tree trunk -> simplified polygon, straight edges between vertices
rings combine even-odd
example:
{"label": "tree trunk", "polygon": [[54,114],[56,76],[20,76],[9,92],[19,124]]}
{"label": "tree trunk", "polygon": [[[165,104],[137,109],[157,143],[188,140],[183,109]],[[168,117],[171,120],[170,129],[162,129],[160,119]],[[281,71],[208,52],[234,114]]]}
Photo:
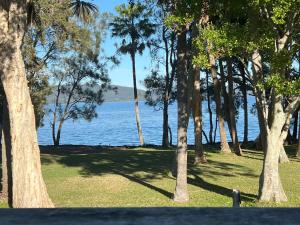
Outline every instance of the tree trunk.
{"label": "tree trunk", "polygon": [[[7,125],[7,118],[4,120],[5,117],[4,113],[7,113],[7,106],[3,105],[5,104],[4,100],[2,103],[2,109],[3,109],[1,115],[1,129],[0,127],[1,133],[1,164],[2,168],[1,185],[0,199],[4,199],[7,200],[8,198],[8,170],[7,165],[8,167],[7,160],[7,154],[5,141],[4,126]],[[4,108],[5,106],[6,108],[5,110]],[[6,121],[6,124],[3,123],[5,123]]]}
{"label": "tree trunk", "polygon": [[279,159],[279,163],[286,163],[290,162],[285,150],[283,143],[280,150]]}
{"label": "tree trunk", "polygon": [[299,159],[300,157],[300,122],[299,120],[299,125],[298,138],[298,144],[297,153],[296,155]]}
{"label": "tree trunk", "polygon": [[197,67],[193,69],[193,71],[194,81],[192,105],[193,115],[194,126],[195,146],[195,159],[194,163],[196,164],[207,163],[207,160],[204,151],[202,143],[202,100],[201,93],[200,72],[200,68]]}
{"label": "tree trunk", "polygon": [[162,147],[167,148],[169,147],[169,131],[168,127],[169,129],[168,122],[168,104],[169,106],[168,102],[164,101],[163,114],[163,134],[162,143]]}
{"label": "tree trunk", "polygon": [[209,144],[212,144],[213,142],[213,118],[211,106],[211,103],[209,91],[209,75],[207,70],[206,73],[206,79],[207,97],[207,101],[209,116],[209,122],[210,126],[209,133]]}
{"label": "tree trunk", "polygon": [[230,120],[229,112],[230,108],[229,102],[229,98],[226,87],[226,79],[223,64],[221,58],[219,61],[220,72],[221,82],[220,81],[221,87],[221,96],[223,96],[224,102],[222,105],[223,108],[222,111],[223,112],[225,117],[225,121],[227,122],[228,127],[231,139],[232,139],[231,125]]}
{"label": "tree trunk", "polygon": [[287,198],[283,189],[280,178],[279,173],[278,160],[280,151],[277,147],[283,144],[278,142],[278,137],[269,135],[265,138],[267,138],[267,143],[263,168],[260,178],[259,193],[259,201],[273,201],[278,202],[287,201]]}
{"label": "tree trunk", "polygon": [[181,202],[187,202],[189,199],[187,188],[187,138],[188,114],[188,104],[187,81],[186,54],[186,32],[182,32],[182,33],[178,35],[177,54],[178,54],[177,75],[177,89],[178,111],[178,138],[176,160],[177,164],[176,175],[176,186],[174,196],[174,201]]}
{"label": "tree trunk", "polygon": [[242,151],[240,146],[237,133],[236,122],[236,117],[234,101],[234,97],[233,80],[233,74],[232,61],[230,57],[227,61],[228,75],[228,84],[229,88],[228,95],[229,111],[230,125],[231,128],[230,128],[233,145],[235,154],[239,155],[240,156],[242,155]]}
{"label": "tree trunk", "polygon": [[48,195],[45,183],[44,183],[41,170],[40,153],[37,139],[35,119],[33,106],[31,101],[25,72],[25,68],[21,52],[21,46],[26,27],[26,19],[27,21],[26,8],[26,0],[11,0],[9,5],[9,16],[6,16],[8,12],[0,7],[0,40],[4,40],[5,45],[0,46],[0,73],[8,105],[10,128],[11,149],[12,161],[12,206],[15,208],[29,208],[54,207]]}
{"label": "tree trunk", "polygon": [[164,25],[163,29],[162,36],[164,42],[165,48],[165,78],[164,97],[163,116],[163,130],[162,147],[167,148],[169,147],[168,127],[168,112],[169,100],[170,92],[169,94],[169,89],[171,90],[169,86],[170,84],[169,77],[170,79],[169,66],[169,49],[168,40],[166,36],[166,28]]}
{"label": "tree trunk", "polygon": [[56,136],[54,140],[54,146],[57,147],[60,145],[60,141],[62,128],[64,121],[62,118],[59,124],[58,130],[57,131]]}
{"label": "tree trunk", "polygon": [[138,98],[137,88],[136,79],[136,71],[135,58],[135,54],[133,53],[131,54],[132,64],[133,79],[134,93],[134,98],[135,110],[136,122],[138,133],[140,145],[143,146],[144,144],[144,140],[142,132],[141,124],[140,119],[139,105]]}
{"label": "tree trunk", "polygon": [[2,167],[2,176],[1,185],[2,189],[1,190],[0,199],[4,199],[7,200],[8,196],[8,178],[7,163],[6,150],[6,146],[5,144],[4,133],[2,129],[1,151],[1,155],[2,159],[1,163]]}
{"label": "tree trunk", "polygon": [[1,147],[2,153],[2,197],[7,200],[7,202],[11,208],[12,206],[12,163],[11,150],[10,129],[9,118],[7,104],[6,100],[3,101],[3,105],[2,132],[2,137],[1,141],[2,145]]}
{"label": "tree trunk", "polygon": [[294,114],[294,122],[293,129],[293,133],[292,137],[293,143],[297,143],[298,126],[298,111],[300,110],[297,110]]}
{"label": "tree trunk", "polygon": [[224,119],[222,113],[222,107],[221,94],[221,89],[220,82],[217,76],[217,72],[216,63],[214,56],[211,54],[209,54],[209,61],[211,68],[211,75],[213,80],[214,92],[215,99],[216,103],[216,106],[217,116],[219,124],[220,140],[220,144],[221,152],[228,153],[232,152],[231,151],[227,141],[227,137],[224,123]]}
{"label": "tree trunk", "polygon": [[247,86],[245,70],[244,66],[242,62],[237,63],[239,64],[239,68],[242,78],[242,89],[243,99],[244,117],[244,132],[243,145],[247,145],[248,141],[248,107],[247,90]]}

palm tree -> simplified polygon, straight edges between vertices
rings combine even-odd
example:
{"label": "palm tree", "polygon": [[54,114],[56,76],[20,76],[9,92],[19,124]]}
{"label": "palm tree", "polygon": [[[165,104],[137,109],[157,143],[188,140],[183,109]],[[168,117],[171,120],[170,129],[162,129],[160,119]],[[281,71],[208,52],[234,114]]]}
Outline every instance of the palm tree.
{"label": "palm tree", "polygon": [[118,14],[110,25],[112,28],[112,37],[117,37],[122,39],[120,46],[118,47],[118,51],[122,54],[129,54],[131,58],[132,64],[132,69],[134,92],[135,110],[136,120],[138,132],[139,137],[140,145],[144,145],[144,141],[142,131],[139,112],[136,79],[136,55],[138,52],[141,56],[144,50],[145,50],[146,46],[150,44],[150,39],[151,35],[155,32],[155,26],[149,19],[150,15],[150,11],[146,9],[146,7],[140,3],[135,3],[131,0],[128,6],[124,4],[117,7],[116,10]]}
{"label": "palm tree", "polygon": [[78,0],[72,0],[70,4],[70,8],[72,12],[72,15],[74,15],[86,22],[88,22],[91,17],[94,14],[98,12],[98,7],[94,4],[90,2]]}

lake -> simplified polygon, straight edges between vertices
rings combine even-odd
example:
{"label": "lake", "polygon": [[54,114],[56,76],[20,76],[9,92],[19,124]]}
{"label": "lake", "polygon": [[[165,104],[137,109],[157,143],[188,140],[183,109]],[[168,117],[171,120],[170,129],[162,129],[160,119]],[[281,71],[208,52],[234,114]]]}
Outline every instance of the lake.
{"label": "lake", "polygon": [[[69,120],[64,123],[61,136],[61,144],[86,145],[107,145],[116,146],[127,145],[132,146],[139,145],[139,141],[137,133],[134,110],[134,102],[104,102],[102,105],[97,107],[98,117],[89,122],[82,120],[77,120],[75,121]],[[162,111],[156,111],[151,107],[147,106],[144,102],[140,102],[140,107],[141,121],[145,143],[150,144],[160,145],[162,137]],[[51,115],[47,115],[44,120],[44,126],[38,129],[38,134],[39,144],[44,145],[51,145],[53,144],[49,119]],[[249,96],[249,140],[254,140],[257,136],[259,132],[259,127],[256,115],[250,113],[251,106],[254,102],[254,98]],[[170,105],[169,114],[169,123],[172,130],[173,144],[176,144],[177,140],[177,104]],[[209,115],[207,109],[207,102],[203,102],[203,122],[204,130],[208,136],[209,128]],[[240,107],[237,127],[240,141],[243,141],[243,131],[244,127],[243,118],[243,109]],[[193,122],[190,120],[188,132],[188,143],[192,145],[194,141],[193,128]],[[217,131],[216,141],[219,141],[219,132]],[[215,127],[215,115],[213,115],[214,125]],[[229,133],[227,129],[228,140],[230,140]],[[202,141],[206,143],[204,136]]]}

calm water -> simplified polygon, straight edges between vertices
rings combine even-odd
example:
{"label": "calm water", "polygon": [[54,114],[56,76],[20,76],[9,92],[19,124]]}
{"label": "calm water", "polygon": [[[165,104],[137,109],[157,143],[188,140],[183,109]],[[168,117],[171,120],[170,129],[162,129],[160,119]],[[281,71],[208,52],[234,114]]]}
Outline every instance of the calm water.
{"label": "calm water", "polygon": [[[71,120],[66,121],[63,126],[61,138],[61,144],[88,145],[109,145],[113,146],[126,145],[138,145],[139,143],[136,127],[133,102],[106,102],[97,108],[98,117],[90,122],[87,122],[83,120],[78,120],[74,122]],[[145,143],[160,145],[162,136],[162,111],[157,111],[141,102],[140,105],[141,120]],[[39,143],[43,145],[49,145],[53,144],[49,122],[48,123],[50,115],[45,118],[44,123],[46,125],[38,130]],[[177,132],[177,105],[175,104],[170,106],[169,115],[169,121],[173,135],[173,144],[176,144]],[[250,108],[249,110],[249,140],[254,140],[257,136],[259,129],[256,116],[250,113]],[[204,130],[208,135],[209,129],[209,115],[207,109],[207,103],[203,101],[203,114]],[[237,127],[239,131],[239,140],[243,140],[243,109],[240,109],[239,119],[238,117]],[[194,139],[193,134],[193,124],[191,120],[190,123],[188,133],[188,143],[193,144]],[[249,109],[254,102],[254,98],[249,98]],[[217,132],[216,140],[219,140],[218,130]],[[215,123],[215,114],[214,116],[214,125]],[[205,143],[205,139],[203,136],[203,140]]]}

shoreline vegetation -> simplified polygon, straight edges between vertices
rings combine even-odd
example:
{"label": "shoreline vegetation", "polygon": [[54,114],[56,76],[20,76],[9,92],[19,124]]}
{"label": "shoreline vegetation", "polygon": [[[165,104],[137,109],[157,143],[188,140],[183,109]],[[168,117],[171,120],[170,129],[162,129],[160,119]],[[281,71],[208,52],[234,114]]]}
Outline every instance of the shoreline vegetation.
{"label": "shoreline vegetation", "polygon": [[[290,201],[279,204],[257,202],[257,184],[262,164],[263,156],[262,151],[253,149],[253,142],[248,145],[245,149],[242,158],[233,154],[218,153],[218,145],[204,145],[208,163],[197,166],[193,164],[194,151],[193,146],[189,146],[188,157],[188,186],[191,200],[187,203],[175,203],[172,199],[172,193],[175,179],[171,174],[172,157],[176,146],[168,149],[157,146],[99,146],[63,145],[58,147],[48,146],[40,146],[43,175],[51,198],[57,207],[159,207],[163,206],[170,207],[180,206],[201,207],[232,207],[232,189],[240,189],[242,201],[241,207],[300,207],[299,185],[295,185],[300,178],[298,171],[300,170],[300,160],[295,157],[296,145],[285,146],[290,159],[290,163],[280,165],[280,173],[283,180],[283,184]],[[0,207],[7,207],[6,203],[0,202]]]}

